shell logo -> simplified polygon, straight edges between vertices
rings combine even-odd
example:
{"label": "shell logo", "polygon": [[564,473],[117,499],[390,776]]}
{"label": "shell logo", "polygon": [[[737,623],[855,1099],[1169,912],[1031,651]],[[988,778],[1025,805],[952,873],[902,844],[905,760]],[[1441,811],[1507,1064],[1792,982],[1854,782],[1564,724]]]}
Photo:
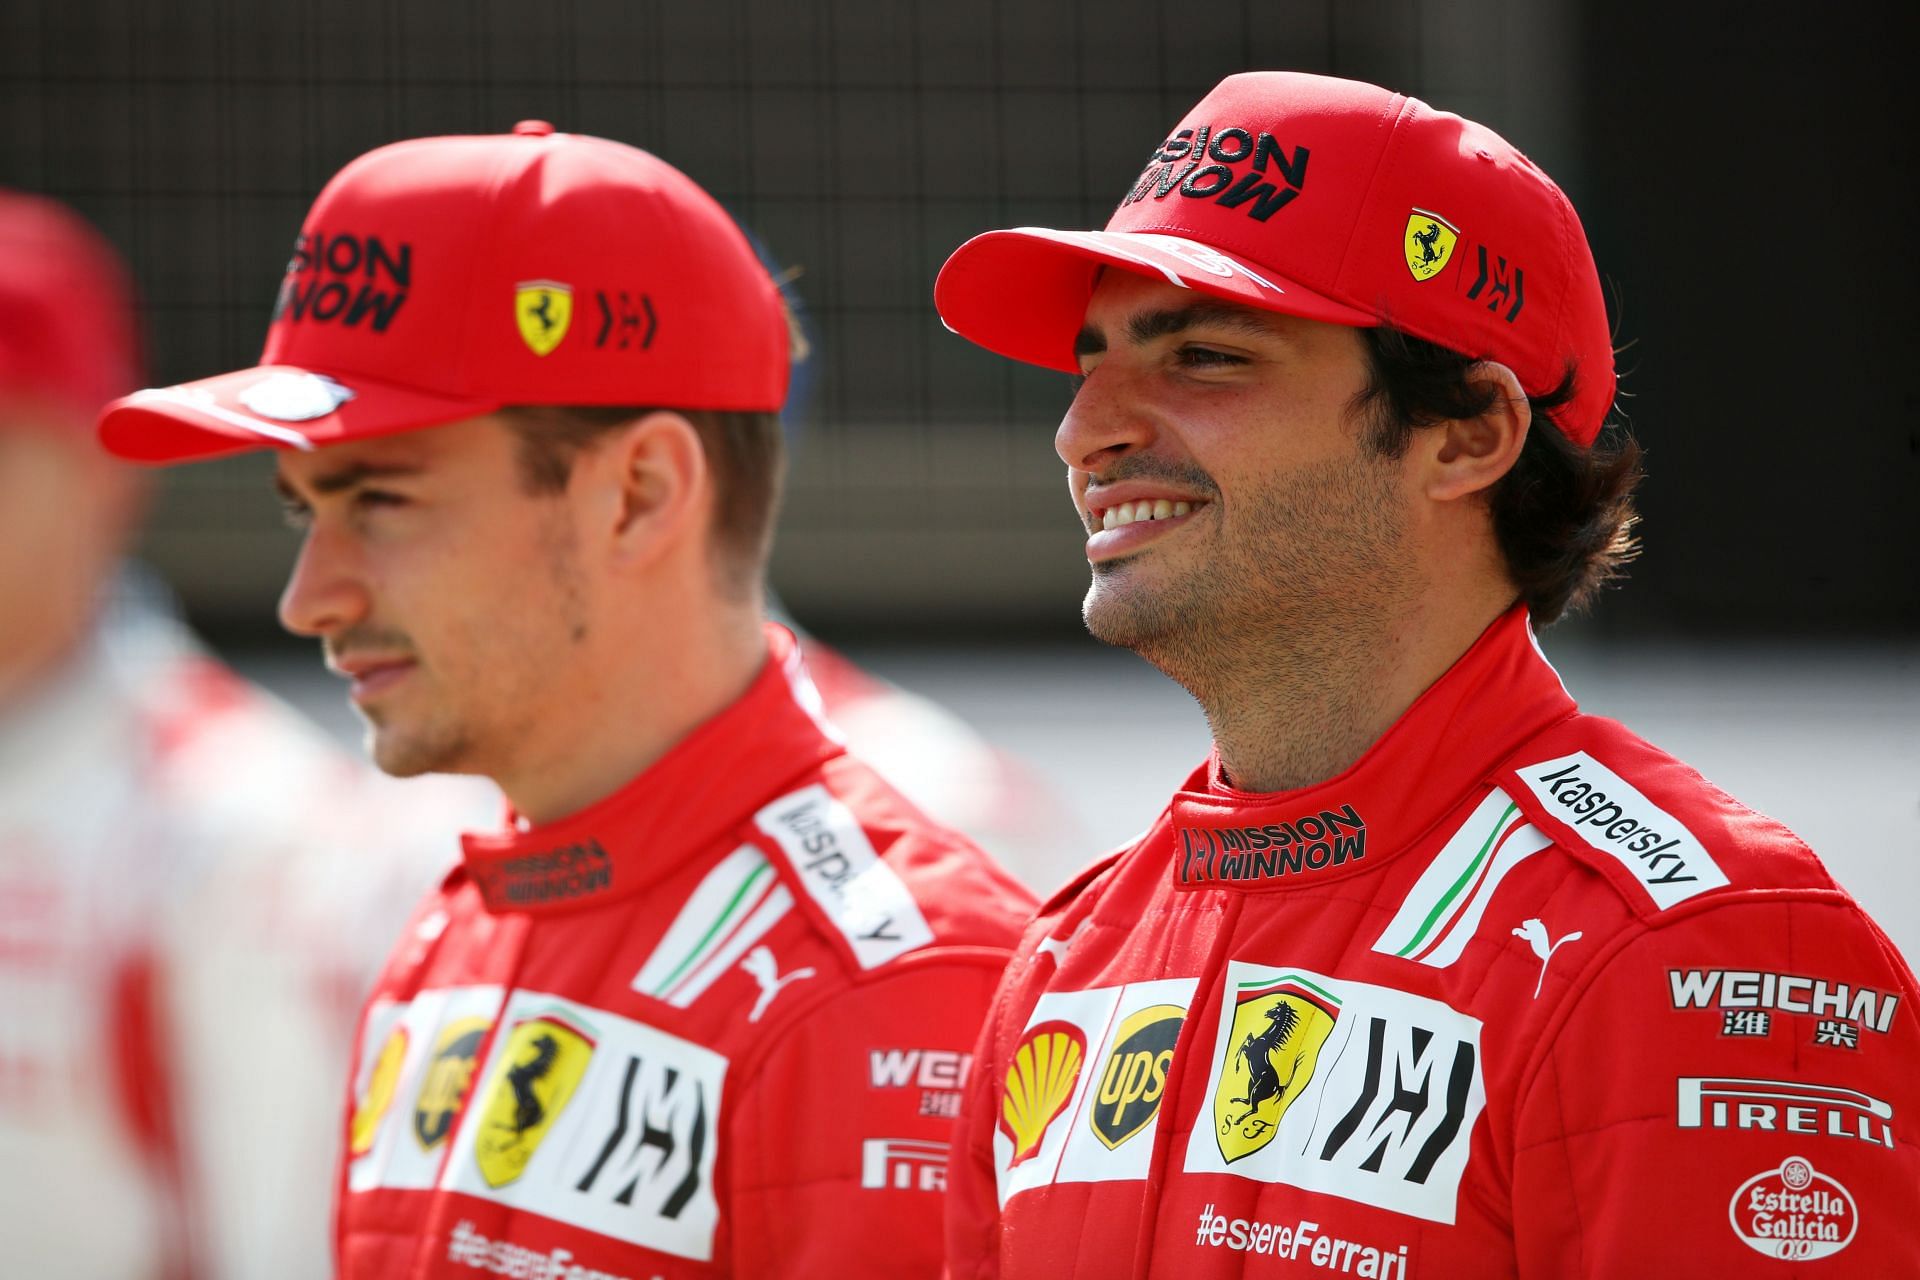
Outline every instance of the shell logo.
{"label": "shell logo", "polygon": [[1071,1101],[1086,1057],[1086,1040],[1080,1029],[1069,1022],[1054,1020],[1031,1026],[1014,1051],[1007,1070],[998,1128],[1013,1141],[1014,1153],[1009,1167],[1016,1166],[1037,1153],[1047,1131]]}

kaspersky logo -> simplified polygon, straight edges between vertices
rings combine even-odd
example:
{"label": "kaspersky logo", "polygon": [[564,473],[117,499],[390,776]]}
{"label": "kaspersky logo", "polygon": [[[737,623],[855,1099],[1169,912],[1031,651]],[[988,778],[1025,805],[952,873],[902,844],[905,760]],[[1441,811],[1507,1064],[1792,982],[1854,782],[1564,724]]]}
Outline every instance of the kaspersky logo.
{"label": "kaspersky logo", "polygon": [[1087,1053],[1085,1036],[1075,1024],[1055,1019],[1032,1026],[1016,1047],[1006,1073],[998,1128],[1013,1141],[1013,1155],[1009,1167],[1016,1167],[1038,1152],[1049,1128],[1070,1103]]}

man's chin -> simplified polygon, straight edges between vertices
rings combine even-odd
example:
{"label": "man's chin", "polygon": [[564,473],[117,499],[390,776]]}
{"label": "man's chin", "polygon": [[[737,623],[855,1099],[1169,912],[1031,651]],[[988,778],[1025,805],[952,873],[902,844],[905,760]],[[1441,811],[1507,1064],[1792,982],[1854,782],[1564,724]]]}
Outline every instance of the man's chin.
{"label": "man's chin", "polygon": [[449,773],[470,772],[459,767],[462,754],[459,744],[424,741],[396,733],[389,727],[370,726],[366,738],[367,751],[376,767],[389,776],[400,778],[409,778],[432,773]]}

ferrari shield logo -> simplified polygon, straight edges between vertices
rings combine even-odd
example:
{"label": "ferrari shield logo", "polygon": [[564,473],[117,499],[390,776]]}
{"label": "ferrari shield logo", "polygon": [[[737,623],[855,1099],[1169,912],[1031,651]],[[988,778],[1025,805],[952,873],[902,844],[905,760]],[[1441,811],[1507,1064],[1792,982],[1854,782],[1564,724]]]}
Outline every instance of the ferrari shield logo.
{"label": "ferrari shield logo", "polygon": [[1231,992],[1232,1024],[1212,1109],[1221,1156],[1230,1163],[1255,1153],[1270,1142],[1290,1105],[1313,1078],[1320,1052],[1339,1015],[1341,1001],[1330,992],[1293,973],[1275,979],[1244,984]]}
{"label": "ferrari shield logo", "polygon": [[1116,1149],[1141,1131],[1158,1112],[1165,1090],[1168,1070],[1186,1011],[1180,1005],[1162,1004],[1140,1009],[1123,1020],[1115,1034],[1113,1044],[1102,1071],[1088,1123],[1097,1138],[1109,1149]]}
{"label": "ferrari shield logo", "polygon": [[408,1043],[408,1035],[405,1027],[396,1027],[383,1043],[352,1117],[350,1128],[350,1156],[359,1157],[371,1150],[374,1140],[394,1098]]}
{"label": "ferrari shield logo", "polygon": [[498,1059],[479,1114],[474,1156],[480,1173],[490,1187],[497,1189],[519,1178],[582,1079],[595,1047],[590,1034],[555,1014],[525,1020],[515,1025]]}
{"label": "ferrari shield logo", "polygon": [[416,1138],[424,1150],[432,1150],[446,1139],[472,1079],[479,1051],[492,1022],[485,1017],[468,1017],[455,1020],[443,1029],[436,1043],[416,1101],[413,1127]]}
{"label": "ferrari shield logo", "polygon": [[535,280],[517,284],[515,298],[515,314],[520,335],[526,344],[536,355],[544,357],[557,348],[566,335],[570,324],[572,307],[572,289],[570,285],[550,280]]}
{"label": "ferrari shield logo", "polygon": [[1410,213],[1406,227],[1404,248],[1406,264],[1417,281],[1426,281],[1438,274],[1447,264],[1457,242],[1458,230],[1440,216],[1415,208]]}

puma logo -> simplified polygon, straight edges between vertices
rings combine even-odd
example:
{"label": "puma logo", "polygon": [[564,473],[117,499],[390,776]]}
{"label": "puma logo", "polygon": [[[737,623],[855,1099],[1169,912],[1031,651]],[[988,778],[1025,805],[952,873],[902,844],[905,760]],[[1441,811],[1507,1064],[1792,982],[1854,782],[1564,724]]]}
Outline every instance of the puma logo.
{"label": "puma logo", "polygon": [[800,968],[783,975],[778,972],[777,960],[769,947],[763,944],[752,948],[738,966],[755,979],[762,989],[749,1014],[749,1022],[757,1022],[784,986],[789,983],[816,976],[816,971],[811,967]]}
{"label": "puma logo", "polygon": [[1557,940],[1550,940],[1547,928],[1539,918],[1529,918],[1511,931],[1513,935],[1527,941],[1536,957],[1541,960],[1541,969],[1534,993],[1536,999],[1543,985],[1545,972],[1552,955],[1561,945],[1578,940],[1583,936],[1581,931],[1576,930]]}

